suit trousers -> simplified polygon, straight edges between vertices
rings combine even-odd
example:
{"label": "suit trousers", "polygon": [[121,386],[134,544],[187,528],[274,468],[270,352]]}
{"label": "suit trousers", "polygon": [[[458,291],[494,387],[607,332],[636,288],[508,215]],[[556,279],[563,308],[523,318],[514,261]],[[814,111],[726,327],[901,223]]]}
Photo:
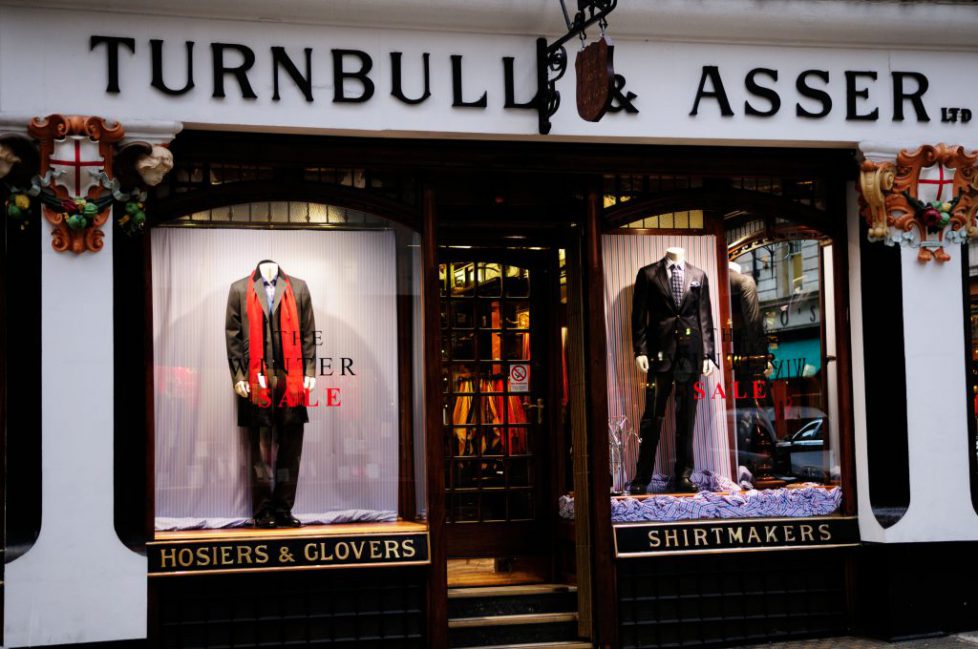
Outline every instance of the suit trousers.
{"label": "suit trousers", "polygon": [[[270,426],[250,427],[248,431],[252,469],[251,476],[253,515],[257,516],[265,512],[276,512],[290,513],[294,505],[298,481],[304,428],[302,423],[296,424],[277,424]],[[273,461],[273,448],[277,443],[277,450]]]}
{"label": "suit trousers", "polygon": [[634,482],[646,485],[650,482],[669,397],[675,387],[675,414],[676,450],[675,473],[677,478],[692,470],[693,464],[693,438],[697,403],[694,397],[694,385],[700,373],[685,371],[677,373],[671,369],[663,372],[649,371],[647,380],[645,409],[641,419],[639,433],[641,441]]}

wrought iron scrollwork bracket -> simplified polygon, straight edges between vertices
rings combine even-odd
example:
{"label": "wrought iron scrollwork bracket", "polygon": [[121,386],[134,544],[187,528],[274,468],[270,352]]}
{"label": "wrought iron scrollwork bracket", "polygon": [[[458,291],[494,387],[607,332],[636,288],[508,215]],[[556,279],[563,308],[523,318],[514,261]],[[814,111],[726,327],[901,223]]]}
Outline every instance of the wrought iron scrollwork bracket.
{"label": "wrought iron scrollwork bracket", "polygon": [[568,57],[564,44],[573,38],[580,37],[583,43],[586,39],[586,29],[597,23],[601,25],[602,32],[606,23],[606,17],[616,8],[618,0],[577,0],[578,10],[572,20],[568,14],[563,0],[560,0],[568,30],[566,34],[550,45],[545,38],[537,38],[537,90],[536,101],[539,120],[539,133],[545,135],[550,132],[552,125],[550,120],[560,107],[560,94],[556,87],[557,81],[563,77],[567,69]]}

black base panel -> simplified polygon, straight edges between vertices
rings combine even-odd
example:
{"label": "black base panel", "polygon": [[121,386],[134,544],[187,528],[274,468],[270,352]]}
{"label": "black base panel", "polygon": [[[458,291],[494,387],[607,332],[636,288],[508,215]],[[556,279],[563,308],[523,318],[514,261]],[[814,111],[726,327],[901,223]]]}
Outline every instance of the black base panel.
{"label": "black base panel", "polygon": [[483,627],[465,628],[449,629],[449,643],[451,648],[478,647],[487,646],[570,641],[578,639],[576,622],[562,622],[558,623],[524,624],[518,625],[499,625]]}
{"label": "black base panel", "polygon": [[151,580],[151,601],[155,598],[158,616],[150,624],[150,644],[161,649],[199,649],[219,647],[257,647],[280,646],[410,649],[426,647],[425,628],[426,584],[424,570],[402,569],[321,570],[250,574],[159,577]]}
{"label": "black base panel", "polygon": [[800,550],[689,556],[678,556],[621,560],[617,563],[621,647],[719,647],[786,639],[840,635],[847,631],[847,590],[846,569],[852,549]]}
{"label": "black base panel", "polygon": [[863,634],[889,640],[977,630],[978,624],[978,542],[955,542],[951,543],[867,544],[861,548],[857,571],[858,613],[858,631]]}
{"label": "black base panel", "polygon": [[577,612],[577,592],[565,592],[544,593],[531,595],[478,597],[466,598],[454,598],[448,600],[448,619],[460,618],[516,614],[571,612]]}

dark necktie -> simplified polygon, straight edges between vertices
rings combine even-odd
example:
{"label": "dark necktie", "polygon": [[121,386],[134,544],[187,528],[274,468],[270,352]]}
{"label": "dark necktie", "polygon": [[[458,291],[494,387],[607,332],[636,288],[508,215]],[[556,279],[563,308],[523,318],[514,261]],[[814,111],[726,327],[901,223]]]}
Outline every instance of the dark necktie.
{"label": "dark necktie", "polygon": [[675,303],[677,307],[680,305],[683,293],[683,270],[679,265],[673,264],[671,267],[671,288]]}

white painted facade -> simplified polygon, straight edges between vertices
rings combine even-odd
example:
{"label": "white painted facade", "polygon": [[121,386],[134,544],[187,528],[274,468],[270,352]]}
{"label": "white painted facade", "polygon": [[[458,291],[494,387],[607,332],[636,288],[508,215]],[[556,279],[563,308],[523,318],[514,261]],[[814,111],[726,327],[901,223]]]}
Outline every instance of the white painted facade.
{"label": "white painted facade", "polygon": [[[0,5],[0,120],[8,131],[32,117],[54,113],[99,115],[122,121],[131,137],[143,129],[160,139],[183,128],[399,137],[701,145],[810,146],[857,149],[871,159],[892,158],[900,148],[943,142],[974,148],[978,142],[978,85],[972,81],[978,62],[978,10],[962,4],[779,0],[623,0],[609,21],[616,48],[616,71],[625,76],[639,114],[613,113],[596,125],[582,121],[575,112],[573,69],[558,85],[564,100],[550,136],[539,136],[535,111],[504,108],[503,57],[515,57],[515,98],[527,102],[535,92],[535,37],[562,32],[557,1],[298,1],[275,5],[250,0],[158,3],[102,0],[93,4],[73,1]],[[105,248],[98,254],[56,254],[42,236],[43,346],[43,525],[36,545],[6,567],[4,626],[6,647],[89,642],[146,637],[146,559],[126,549],[114,534],[112,511],[112,228],[105,228]],[[963,337],[931,335],[937,327],[963,322],[960,256],[952,249],[950,263],[919,265],[912,250],[903,251],[905,346],[907,377],[905,405],[909,424],[911,503],[905,518],[885,531],[874,519],[869,501],[860,299],[851,300],[855,439],[860,530],[865,541],[902,542],[978,540],[978,519],[970,500]],[[334,103],[334,49],[361,50],[371,56],[374,96],[365,103]],[[258,98],[245,100],[233,77],[225,77],[226,98],[213,98],[213,43],[244,45],[257,57],[247,76]],[[280,101],[273,100],[271,47],[282,46],[302,70],[303,48],[311,48],[312,102],[283,73]],[[182,96],[167,96],[151,86],[151,39],[164,40],[163,75],[172,88],[186,81],[185,41],[194,41],[194,88]],[[922,99],[929,121],[922,121],[909,101],[902,102],[904,121],[894,121],[894,72],[924,74],[930,85]],[[422,54],[430,53],[430,99],[410,106],[391,96],[391,52],[403,52],[405,93],[420,95]],[[828,93],[833,109],[823,118],[798,117],[796,107],[815,112],[821,104],[798,93],[795,81],[806,70],[825,71],[829,81],[810,78],[811,85]],[[764,112],[771,103],[746,91],[745,76],[758,67],[778,72],[755,77],[780,95],[781,109],[771,117],[745,115],[745,101]],[[705,66],[716,66],[734,115],[723,117],[717,99],[701,98],[697,116],[691,114]],[[91,47],[91,36],[133,37],[136,51],[118,50],[119,93],[108,93],[108,46]],[[850,186],[848,211],[851,296],[860,295],[857,198]],[[463,55],[463,98],[468,101],[487,93],[487,108],[452,108],[451,55]],[[855,77],[856,112],[880,111],[877,121],[846,119],[847,71],[871,73]],[[968,108],[977,114],[969,124],[941,122],[942,108]],[[344,91],[356,96],[362,84],[348,79]]]}

